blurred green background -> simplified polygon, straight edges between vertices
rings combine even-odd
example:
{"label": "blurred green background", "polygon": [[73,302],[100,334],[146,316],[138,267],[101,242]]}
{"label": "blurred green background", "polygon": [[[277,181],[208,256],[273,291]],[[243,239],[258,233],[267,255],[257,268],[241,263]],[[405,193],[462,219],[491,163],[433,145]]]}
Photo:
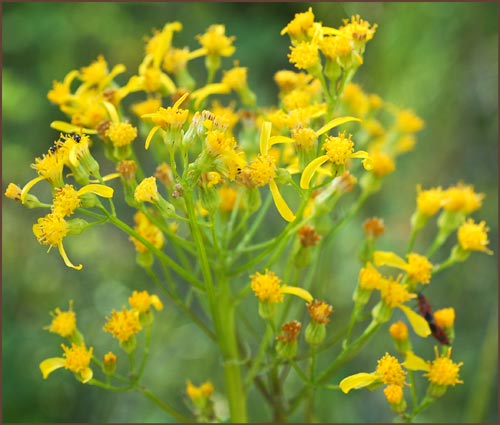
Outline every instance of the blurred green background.
{"label": "blurred green background", "polygon": [[[409,234],[409,218],[415,206],[415,185],[446,187],[462,180],[486,195],[483,208],[473,216],[488,223],[494,257],[474,252],[468,262],[440,274],[426,292],[435,308],[454,306],[457,314],[453,359],[465,362],[460,374],[465,383],[449,390],[442,400],[417,417],[422,422],[498,422],[497,242],[498,34],[498,5],[494,3],[314,3],[316,19],[330,26],[340,26],[342,19],[358,13],[365,19],[379,25],[375,38],[368,44],[363,65],[354,79],[369,92],[375,92],[393,103],[414,109],[426,122],[415,152],[401,158],[397,172],[387,177],[384,190],[373,198],[359,216],[339,233],[331,252],[322,253],[321,279],[331,283],[321,295],[336,309],[328,330],[344,323],[351,307],[350,298],[359,267],[355,259],[362,236],[360,223],[373,214],[384,218],[387,228],[379,248],[403,251]],[[227,35],[236,35],[236,58],[249,69],[249,80],[263,105],[275,102],[277,91],[272,79],[275,70],[292,68],[287,60],[288,38],[278,34],[296,12],[306,11],[309,3],[3,3],[2,136],[2,190],[12,181],[22,186],[36,174],[29,168],[35,157],[46,151],[58,134],[49,128],[50,121],[64,117],[45,97],[54,79],[61,80],[69,70],[85,66],[102,53],[110,65],[124,63],[131,74],[142,59],[144,36],[168,21],[180,20],[185,29],[174,36],[174,45],[196,47],[195,36],[214,23],[225,23]],[[49,255],[34,237],[30,228],[40,214],[4,198],[2,205],[2,296],[2,422],[164,422],[170,420],[138,394],[114,394],[77,383],[70,373],[60,371],[43,381],[37,364],[45,358],[60,355],[60,338],[41,329],[51,321],[48,312],[58,306],[65,310],[68,300],[74,299],[80,327],[96,346],[118,349],[100,329],[111,308],[121,308],[133,288],[155,290],[132,260],[134,249],[126,237],[110,227],[93,228],[77,238],[68,238],[66,247],[71,259],[86,266],[80,273],[67,269],[54,249]],[[223,386],[217,353],[203,335],[169,304],[159,317],[162,324],[154,328],[154,344],[145,380],[158,394],[183,408],[184,381],[190,377],[196,384],[210,378],[219,389]],[[318,392],[317,417],[322,422],[391,422],[393,417],[381,391]],[[385,350],[395,353],[387,335],[383,332],[344,370],[333,378],[332,384],[352,373],[372,370]],[[269,413],[256,394],[251,393],[251,417],[256,421],[269,420]],[[432,358],[433,342],[425,339],[417,348]],[[304,420],[299,412],[294,421]]]}

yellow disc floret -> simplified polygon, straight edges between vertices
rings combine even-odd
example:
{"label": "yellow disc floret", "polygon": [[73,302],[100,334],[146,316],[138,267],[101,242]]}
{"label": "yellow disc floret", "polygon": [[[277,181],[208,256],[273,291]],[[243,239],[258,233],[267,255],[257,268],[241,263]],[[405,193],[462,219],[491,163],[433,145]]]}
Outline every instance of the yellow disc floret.
{"label": "yellow disc floret", "polygon": [[383,279],[380,285],[381,297],[385,304],[392,308],[400,306],[411,299],[416,297],[416,295],[408,292],[406,285],[403,285],[395,281],[391,278],[387,279]]}
{"label": "yellow disc floret", "polygon": [[152,202],[159,199],[159,195],[156,182],[156,178],[154,176],[143,179],[142,181],[136,188],[134,193],[134,197],[136,201],[141,202]]}
{"label": "yellow disc floret", "polygon": [[409,278],[413,281],[425,284],[429,283],[431,276],[431,272],[433,265],[429,262],[427,258],[421,255],[414,253],[410,253],[407,257],[408,261],[408,265],[406,270]]}
{"label": "yellow disc floret", "polygon": [[158,312],[163,309],[163,304],[157,295],[151,295],[146,291],[133,291],[132,296],[130,296],[128,300],[131,307],[135,310],[141,313],[146,312],[150,310],[152,304]]}
{"label": "yellow disc floret", "polygon": [[80,374],[84,372],[89,366],[92,356],[93,348],[86,349],[84,342],[79,345],[72,343],[71,348],[67,347],[63,344],[61,346],[64,352],[65,360],[64,368],[73,372]]}
{"label": "yellow disc floret", "polygon": [[392,324],[389,329],[389,332],[392,338],[399,341],[403,341],[407,339],[408,339],[408,329],[407,325],[403,322],[399,321]]}
{"label": "yellow disc floret", "polygon": [[378,360],[377,365],[376,373],[381,381],[385,384],[390,385],[396,385],[402,387],[405,382],[406,373],[403,369],[397,358],[390,355],[387,352],[382,358]]}
{"label": "yellow disc floret", "polygon": [[260,154],[251,163],[248,168],[250,172],[250,176],[252,181],[258,186],[263,186],[267,184],[275,177],[276,173],[276,160],[273,156],[269,155],[264,155]]}
{"label": "yellow disc floret", "polygon": [[420,184],[417,187],[417,208],[420,213],[424,215],[429,217],[434,215],[438,212],[441,207],[443,203],[443,192],[441,187],[433,188],[426,190],[422,190]]}
{"label": "yellow disc floret", "polygon": [[68,337],[72,335],[76,329],[76,315],[74,311],[72,311],[72,304],[70,301],[70,307],[68,311],[62,311],[57,307],[51,314],[53,317],[51,324],[46,328],[50,332],[55,333],[63,337]]}
{"label": "yellow disc floret", "polygon": [[129,145],[137,136],[137,128],[133,126],[127,122],[120,122],[116,123],[112,123],[106,132],[106,136],[110,139],[114,146],[121,147]]}
{"label": "yellow disc floret", "polygon": [[329,136],[323,146],[323,148],[328,156],[330,161],[337,165],[341,165],[345,164],[346,160],[351,157],[351,156],[354,151],[354,143],[351,139],[351,135],[347,138],[345,137],[345,133],[341,133],[338,137]]}
{"label": "yellow disc floret", "polygon": [[55,213],[51,213],[43,217],[38,219],[36,224],[33,225],[33,232],[37,238],[39,243],[43,245],[58,246],[69,231],[68,226],[62,215]]}
{"label": "yellow disc floret", "polygon": [[450,359],[451,353],[451,348],[446,355],[439,356],[436,348],[436,359],[431,362],[429,372],[425,375],[430,382],[440,386],[454,386],[463,383],[459,378],[459,370],[463,363],[455,363]]}
{"label": "yellow disc floret", "polygon": [[71,185],[66,184],[63,188],[57,188],[55,193],[53,205],[53,213],[63,216],[68,216],[72,215],[75,209],[81,205],[81,199],[79,198],[78,191]]}
{"label": "yellow disc floret", "polygon": [[251,288],[260,301],[267,301],[273,303],[283,302],[283,294],[280,289],[280,285],[281,279],[272,272],[268,270],[263,274],[258,272],[251,276]]}
{"label": "yellow disc floret", "polygon": [[484,221],[477,224],[472,219],[468,219],[465,223],[460,226],[458,230],[458,241],[461,248],[467,251],[482,251],[492,255],[492,251],[487,248],[489,242],[487,233],[489,229]]}
{"label": "yellow disc floret", "polygon": [[126,342],[143,328],[142,327],[139,318],[139,312],[135,310],[128,310],[124,308],[119,312],[113,310],[111,317],[107,319],[107,322],[103,328],[103,330],[110,333],[121,342]]}

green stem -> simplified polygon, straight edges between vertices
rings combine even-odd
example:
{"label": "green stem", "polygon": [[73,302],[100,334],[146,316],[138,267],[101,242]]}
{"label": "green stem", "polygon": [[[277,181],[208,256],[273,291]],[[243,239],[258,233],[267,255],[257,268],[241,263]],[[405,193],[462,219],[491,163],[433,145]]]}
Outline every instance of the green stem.
{"label": "green stem", "polygon": [[182,423],[189,423],[190,419],[187,418],[171,406],[160,399],[145,387],[140,386],[135,389],[144,395],[150,400],[167,413],[178,421]]}

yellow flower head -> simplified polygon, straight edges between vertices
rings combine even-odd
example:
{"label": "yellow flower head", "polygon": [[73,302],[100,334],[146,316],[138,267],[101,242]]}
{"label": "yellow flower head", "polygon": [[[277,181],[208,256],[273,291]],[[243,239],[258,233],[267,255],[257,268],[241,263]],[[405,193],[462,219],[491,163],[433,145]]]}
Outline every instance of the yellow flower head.
{"label": "yellow flower head", "polygon": [[143,328],[142,327],[139,318],[139,312],[136,310],[128,310],[124,308],[119,312],[113,310],[104,327],[103,330],[110,333],[121,342],[126,342]]}
{"label": "yellow flower head", "polygon": [[388,385],[384,390],[384,394],[388,403],[392,404],[396,404],[400,403],[403,399],[403,390],[402,386],[391,384],[393,385]]}
{"label": "yellow flower head", "polygon": [[306,70],[310,70],[320,64],[320,58],[318,52],[318,48],[317,44],[304,41],[299,43],[295,46],[290,46],[291,53],[288,56],[290,63],[294,64],[296,68]]}
{"label": "yellow flower head", "polygon": [[40,369],[45,380],[53,371],[62,367],[78,375],[78,377],[82,383],[85,383],[92,379],[93,373],[89,366],[92,356],[93,348],[86,349],[84,342],[79,345],[72,343],[71,349],[63,344],[61,346],[64,352],[64,358],[50,358],[45,360],[40,363]]}
{"label": "yellow flower head", "polygon": [[103,56],[99,55],[96,61],[92,62],[89,66],[83,67],[80,70],[80,79],[90,85],[98,84],[107,77],[108,73],[107,63]]}
{"label": "yellow flower head", "polygon": [[56,104],[61,105],[71,100],[71,90],[70,86],[74,79],[79,75],[78,71],[74,70],[67,74],[62,83],[54,80],[53,83],[53,88],[48,92],[47,97],[50,101]]}
{"label": "yellow flower head", "polygon": [[225,170],[224,174],[230,181],[234,181],[244,168],[248,164],[244,156],[244,152],[240,152],[233,149],[224,151],[220,158],[223,163]]}
{"label": "yellow flower head", "polygon": [[259,154],[252,162],[248,167],[248,169],[250,172],[250,177],[253,183],[258,186],[263,186],[269,183],[276,175],[277,170],[276,167],[276,158],[268,154],[266,155]]}
{"label": "yellow flower head", "polygon": [[390,355],[387,352],[382,358],[378,360],[377,364],[377,368],[375,373],[384,384],[391,385],[396,385],[402,387],[405,382],[405,378],[407,374],[403,369],[397,358]]}
{"label": "yellow flower head", "polygon": [[134,193],[134,197],[136,201],[141,202],[153,202],[159,199],[159,195],[156,183],[156,178],[154,176],[143,179],[136,188]]}
{"label": "yellow flower head", "polygon": [[181,49],[175,48],[170,48],[166,53],[163,62],[163,69],[170,73],[176,74],[185,69],[188,61],[190,58],[190,53],[188,48]]}
{"label": "yellow flower head", "polygon": [[350,21],[346,19],[343,20],[344,25],[338,29],[345,36],[357,42],[361,43],[365,43],[373,38],[375,32],[377,27],[377,24],[370,26],[369,22],[361,19],[359,15],[352,16]]}
{"label": "yellow flower head", "polygon": [[175,104],[174,106],[165,108],[161,107],[159,109],[157,112],[143,115],[142,117],[150,117],[154,124],[165,130],[172,129],[180,129],[188,118],[189,110],[185,109],[180,109]]}
{"label": "yellow flower head", "polygon": [[[53,186],[60,187],[64,184],[63,181],[62,173],[65,162],[65,157],[63,152],[59,149],[55,147],[51,147],[48,152],[49,153],[43,155],[42,158],[35,158],[35,163],[30,166],[36,170],[40,177],[48,181]],[[33,182],[37,182],[34,180],[27,184],[23,190]]]}
{"label": "yellow flower head", "polygon": [[211,396],[214,390],[213,384],[209,380],[197,387],[192,384],[189,379],[186,384],[186,392],[189,398],[193,401],[195,401],[203,398],[207,398]]}
{"label": "yellow flower head", "polygon": [[382,279],[379,288],[381,292],[381,296],[384,303],[388,306],[392,308],[401,306],[407,301],[416,297],[416,295],[407,291],[407,285],[403,285],[395,281],[391,278],[387,279]]}
{"label": "yellow flower head", "polygon": [[419,117],[411,110],[407,109],[399,110],[396,115],[396,125],[399,130],[404,133],[414,133],[420,131],[424,126],[424,121]]}
{"label": "yellow flower head", "polygon": [[22,189],[18,186],[13,183],[9,183],[9,184],[5,192],[5,195],[7,198],[19,201],[21,200],[21,197]]}
{"label": "yellow flower head", "polygon": [[37,224],[33,225],[33,232],[37,238],[39,243],[43,245],[58,246],[67,234],[69,229],[68,224],[64,219],[62,215],[55,213],[51,213],[37,220]]}
{"label": "yellow flower head", "polygon": [[407,255],[408,261],[408,265],[406,270],[409,278],[413,281],[425,284],[429,283],[431,276],[431,272],[433,265],[429,262],[427,258],[421,255],[415,253],[411,253]]}
{"label": "yellow flower head", "polygon": [[66,184],[63,188],[57,188],[54,197],[53,208],[53,212],[57,215],[64,216],[68,216],[72,215],[75,209],[81,205],[81,200],[79,197],[78,191],[71,185]]}
{"label": "yellow flower head", "polygon": [[294,19],[289,22],[286,27],[283,28],[280,33],[281,35],[288,34],[293,39],[303,36],[307,35],[308,30],[313,26],[314,20],[314,14],[311,7],[305,12],[296,13]]}
{"label": "yellow flower head", "polygon": [[390,334],[393,339],[399,341],[403,341],[408,339],[408,328],[405,323],[401,321],[397,321],[390,326],[389,331]]}
{"label": "yellow flower head", "polygon": [[341,59],[351,55],[353,49],[352,42],[346,37],[341,35],[339,36],[331,36],[325,37],[321,40],[320,44],[320,48],[324,55],[331,60],[334,60],[338,58]]}
{"label": "yellow flower head", "polygon": [[222,83],[227,85],[233,90],[238,91],[236,92],[243,90],[247,85],[247,67],[235,67],[227,71],[225,71],[222,79]]}
{"label": "yellow flower head", "polygon": [[68,311],[61,311],[58,307],[52,312],[50,313],[53,318],[51,324],[47,328],[51,333],[55,333],[65,338],[71,336],[75,332],[76,328],[76,315],[72,308],[72,302],[70,301]]}
{"label": "yellow flower head", "polygon": [[455,312],[454,308],[450,307],[451,308],[446,308],[434,311],[434,319],[437,325],[444,328],[452,328],[454,324],[455,318]]}
{"label": "yellow flower head", "polygon": [[114,146],[119,147],[128,146],[137,136],[137,128],[133,126],[127,122],[113,122],[111,124],[106,132],[106,136],[110,139]]}
{"label": "yellow flower head", "polygon": [[385,231],[385,227],[383,219],[376,217],[372,217],[368,219],[363,223],[363,229],[365,234],[370,237],[376,237],[374,238],[381,236]]}
{"label": "yellow flower head", "polygon": [[338,165],[344,165],[346,161],[351,155],[354,151],[354,143],[351,139],[351,134],[346,139],[345,135],[345,131],[337,137],[329,136],[323,146],[323,148],[328,156],[330,161]]}
{"label": "yellow flower head", "polygon": [[[135,231],[154,246],[159,249],[163,248],[164,242],[164,238],[163,234],[160,229],[151,223],[144,213],[139,211],[135,214],[134,219],[136,225],[134,228]],[[143,243],[136,239],[132,237],[128,238],[133,242],[137,252],[142,253],[148,251],[148,248]]]}
{"label": "yellow flower head", "polygon": [[380,151],[376,151],[371,154],[371,157],[373,162],[373,166],[372,170],[374,174],[378,177],[382,177],[389,174],[395,170],[395,163],[392,157],[386,153]]}
{"label": "yellow flower head", "polygon": [[310,151],[314,146],[318,138],[315,131],[311,128],[305,127],[304,128],[300,127],[292,130],[292,137],[295,141],[298,150]]}
{"label": "yellow flower head", "polygon": [[370,264],[368,264],[367,267],[361,269],[359,275],[359,282],[360,288],[366,290],[379,289],[383,279],[382,275]]}
{"label": "yellow flower head", "polygon": [[275,73],[274,78],[275,81],[278,85],[281,91],[285,93],[297,88],[301,88],[307,85],[311,81],[313,77],[309,74],[304,73],[300,73],[288,70],[280,70]]}
{"label": "yellow flower head", "polygon": [[469,219],[459,227],[457,235],[459,244],[462,249],[466,251],[481,251],[491,255],[493,252],[487,248],[489,242],[487,233],[489,229],[486,225],[485,221],[481,221],[480,223],[476,224],[473,219]]}
{"label": "yellow flower head", "polygon": [[429,370],[426,376],[430,382],[440,386],[454,386],[463,383],[459,378],[459,370],[463,363],[464,362],[454,363],[451,359],[451,349],[448,350],[447,354],[440,357],[436,346],[435,348],[436,358],[430,364]]}
{"label": "yellow flower head", "polygon": [[276,273],[266,270],[265,274],[257,273],[251,276],[251,287],[255,294],[259,299],[261,301],[268,301],[272,303],[277,303],[283,301],[283,294],[280,287],[281,279],[274,274]]}
{"label": "yellow flower head", "polygon": [[235,48],[232,44],[235,38],[234,36],[228,38],[225,34],[225,25],[211,25],[204,34],[200,35],[196,37],[203,48],[205,48],[209,56],[222,56],[227,57],[231,56],[235,52]]}
{"label": "yellow flower head", "polygon": [[443,208],[448,211],[453,212],[458,212],[460,211],[468,214],[475,211],[481,207],[483,198],[486,196],[480,193],[475,193],[473,187],[469,185],[464,185],[460,183],[456,186],[452,186],[445,191],[443,197]]}
{"label": "yellow flower head", "polygon": [[329,316],[333,311],[332,306],[322,301],[316,300],[311,303],[307,305],[308,311],[311,318],[314,322],[325,324],[329,322]]}
{"label": "yellow flower head", "polygon": [[420,213],[424,215],[429,217],[434,215],[438,212],[441,207],[443,203],[443,192],[441,187],[433,188],[426,190],[421,190],[421,185],[417,185],[417,208]]}
{"label": "yellow flower head", "polygon": [[152,304],[158,312],[163,309],[163,305],[161,301],[157,295],[151,295],[146,291],[139,292],[137,291],[133,291],[132,296],[130,296],[128,300],[131,308],[141,313],[146,312],[150,310]]}
{"label": "yellow flower head", "polygon": [[103,356],[103,361],[105,365],[111,365],[116,364],[117,360],[117,356],[112,352],[109,352]]}
{"label": "yellow flower head", "polygon": [[206,141],[205,145],[208,153],[213,157],[218,156],[225,152],[225,151],[232,150],[236,147],[236,142],[234,137],[230,137],[225,134],[225,132],[215,129],[214,130],[208,131],[206,135]]}

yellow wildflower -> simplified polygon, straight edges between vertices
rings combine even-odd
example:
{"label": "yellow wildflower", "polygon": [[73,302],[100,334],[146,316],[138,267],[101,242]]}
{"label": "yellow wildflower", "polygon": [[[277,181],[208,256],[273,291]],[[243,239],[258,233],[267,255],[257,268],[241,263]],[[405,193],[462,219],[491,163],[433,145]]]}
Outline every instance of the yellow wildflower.
{"label": "yellow wildflower", "polygon": [[143,291],[139,292],[134,290],[132,294],[128,300],[131,307],[135,310],[141,313],[146,312],[150,310],[150,306],[153,305],[157,311],[161,311],[163,308],[163,304],[157,295],[150,295],[147,291]]}
{"label": "yellow wildflower", "polygon": [[391,252],[379,251],[374,252],[374,263],[378,266],[386,265],[404,270],[405,270],[411,280],[419,283],[426,284],[430,282],[431,272],[433,266],[426,257],[415,253],[407,254],[408,262],[405,262],[402,258]]}
{"label": "yellow wildflower", "polygon": [[71,95],[71,84],[74,80],[79,74],[77,70],[73,70],[66,75],[62,83],[54,80],[53,83],[53,88],[48,92],[47,97],[50,101],[56,104],[61,105],[70,101],[72,96]]}
{"label": "yellow wildflower", "polygon": [[419,212],[425,216],[429,217],[434,215],[438,212],[442,205],[443,201],[443,192],[441,187],[432,188],[427,190],[422,190],[421,185],[417,185],[417,208]]}
{"label": "yellow wildflower", "polygon": [[469,214],[475,211],[481,207],[483,198],[486,196],[480,193],[475,193],[472,186],[460,183],[456,186],[452,186],[445,191],[443,195],[443,207],[446,211],[455,212],[462,212]]}
{"label": "yellow wildflower", "polygon": [[424,121],[419,117],[412,111],[408,109],[404,109],[406,110],[401,110],[397,111],[396,118],[396,125],[399,131],[406,133],[414,133],[420,131],[424,126]]}
{"label": "yellow wildflower", "polygon": [[390,334],[392,338],[399,341],[403,341],[407,339],[408,339],[408,329],[405,323],[401,321],[397,321],[390,326],[389,331]]}
{"label": "yellow wildflower", "polygon": [[297,88],[302,88],[311,81],[313,77],[309,74],[304,73],[300,73],[288,70],[280,70],[275,73],[274,78],[275,81],[278,85],[281,91],[285,93]]}
{"label": "yellow wildflower", "polygon": [[51,333],[55,333],[65,338],[71,336],[75,332],[76,328],[76,315],[72,308],[72,302],[70,301],[68,311],[61,311],[60,308],[56,308],[53,312],[50,313],[53,318],[50,326],[46,327]]}
{"label": "yellow wildflower", "polygon": [[228,38],[225,34],[225,25],[211,25],[205,33],[196,37],[207,55],[212,56],[222,56],[226,57],[230,56],[235,52],[235,48],[232,44],[235,38],[234,36]]}
{"label": "yellow wildflower", "polygon": [[251,287],[255,294],[261,302],[278,303],[283,301],[284,294],[292,294],[300,297],[310,303],[313,301],[312,295],[307,291],[301,288],[284,285],[280,285],[281,279],[273,272],[266,270],[265,274],[257,273],[251,276]]}
{"label": "yellow wildflower", "polygon": [[454,386],[463,383],[459,378],[459,370],[463,363],[464,362],[454,363],[451,359],[451,347],[447,352],[447,354],[440,356],[438,353],[437,347],[435,347],[436,358],[430,363],[426,376],[430,382],[439,386]]}
{"label": "yellow wildflower", "polygon": [[143,179],[136,188],[134,193],[134,197],[136,201],[141,202],[153,202],[159,199],[159,195],[156,183],[156,177],[152,176]]}
{"label": "yellow wildflower", "polygon": [[220,155],[226,151],[233,150],[236,146],[236,142],[234,137],[230,137],[225,134],[225,132],[216,129],[206,132],[205,144],[208,154],[214,157]]}
{"label": "yellow wildflower", "polygon": [[469,219],[459,227],[457,234],[460,247],[466,251],[481,251],[491,255],[493,252],[487,248],[489,242],[487,233],[489,230],[484,220],[477,224],[471,219]]}
{"label": "yellow wildflower", "polygon": [[63,216],[69,216],[73,214],[74,210],[82,205],[81,196],[87,193],[93,193],[103,197],[110,198],[113,196],[114,190],[110,187],[99,184],[88,184],[78,190],[75,189],[73,185],[66,184],[65,187],[57,188],[55,192],[53,204],[53,213]]}
{"label": "yellow wildflower", "polygon": [[136,310],[128,310],[124,308],[119,312],[113,310],[104,327],[103,330],[110,333],[122,343],[127,341],[141,330],[142,328],[139,318],[139,312]]}
{"label": "yellow wildflower", "polygon": [[370,155],[372,160],[373,165],[372,172],[378,177],[382,177],[394,171],[395,169],[395,163],[392,157],[386,153],[377,150]]}
{"label": "yellow wildflower", "polygon": [[186,384],[186,392],[189,398],[193,401],[203,398],[207,398],[211,396],[214,390],[213,384],[209,380],[197,387],[192,384],[189,379]]}
{"label": "yellow wildflower", "polygon": [[106,136],[110,139],[114,146],[119,147],[128,146],[137,136],[137,128],[133,126],[127,122],[112,122],[106,132]]}
{"label": "yellow wildflower", "polygon": [[388,385],[384,390],[384,394],[387,400],[390,404],[396,404],[400,403],[403,399],[403,391],[402,386],[401,386],[393,384],[392,385]]}
{"label": "yellow wildflower", "polygon": [[86,383],[92,379],[93,373],[89,366],[92,356],[93,348],[86,349],[84,342],[79,345],[72,343],[71,349],[63,344],[61,346],[64,352],[64,357],[47,359],[41,362],[39,367],[45,380],[53,371],[62,367],[73,372],[82,383]]}
{"label": "yellow wildflower", "polygon": [[139,117],[147,114],[151,114],[160,109],[162,104],[160,97],[150,97],[143,101],[132,104],[131,109],[134,114]]}
{"label": "yellow wildflower", "polygon": [[434,311],[434,319],[437,325],[444,328],[452,328],[454,324],[455,318],[455,312],[454,308],[450,307],[451,308],[446,308]]}
{"label": "yellow wildflower", "polygon": [[219,189],[220,203],[219,209],[223,212],[230,212],[234,209],[238,195],[238,191],[232,187],[224,186]]}
{"label": "yellow wildflower", "polygon": [[366,265],[368,266],[361,269],[359,275],[359,284],[361,289],[370,290],[375,289],[379,289],[383,278],[381,274],[369,263]]}
{"label": "yellow wildflower", "polygon": [[293,39],[299,38],[299,37],[307,35],[308,30],[313,26],[314,20],[314,14],[311,7],[305,12],[296,13],[294,19],[289,22],[281,31],[280,34],[283,35],[287,34]]}
{"label": "yellow wildflower", "polygon": [[316,67],[320,66],[320,58],[318,52],[318,48],[317,44],[304,41],[299,43],[295,46],[290,46],[291,53],[288,56],[290,63],[294,64],[296,68],[306,70],[310,72],[314,75],[314,72],[312,72]]}
{"label": "yellow wildflower", "polygon": [[[164,237],[162,231],[157,227],[151,223],[144,213],[139,211],[135,214],[134,219],[136,225],[134,228],[135,231],[154,246],[159,249],[163,248],[164,242]],[[148,251],[148,248],[141,242],[135,238],[131,237],[129,238],[133,243],[137,252],[142,253]]]}

